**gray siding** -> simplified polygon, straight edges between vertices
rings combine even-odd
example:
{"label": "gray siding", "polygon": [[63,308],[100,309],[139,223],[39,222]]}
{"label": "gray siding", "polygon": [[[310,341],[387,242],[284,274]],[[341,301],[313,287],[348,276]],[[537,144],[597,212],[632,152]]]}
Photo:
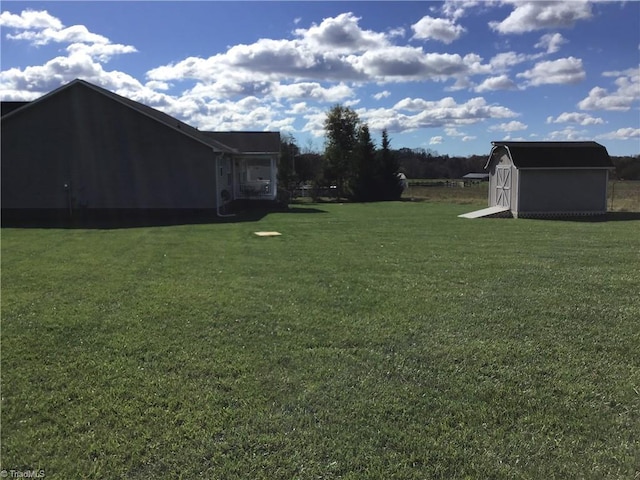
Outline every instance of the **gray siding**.
{"label": "gray siding", "polygon": [[607,176],[607,170],[586,170],[575,169],[571,170],[521,170],[519,182],[519,204],[514,213],[557,213],[606,212]]}
{"label": "gray siding", "polygon": [[[216,208],[216,167],[212,148],[88,88],[79,85],[62,91],[2,121],[2,208],[68,208],[70,197],[74,208],[116,209],[121,208],[165,209],[178,208]],[[70,191],[65,191],[64,184],[70,185]]]}

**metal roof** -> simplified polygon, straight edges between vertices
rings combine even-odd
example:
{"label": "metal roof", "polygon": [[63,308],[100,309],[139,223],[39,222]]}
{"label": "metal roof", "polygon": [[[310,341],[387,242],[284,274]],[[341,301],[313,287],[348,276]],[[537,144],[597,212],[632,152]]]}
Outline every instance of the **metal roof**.
{"label": "metal roof", "polygon": [[469,173],[461,177],[464,179],[479,180],[485,180],[489,178],[489,174],[487,173]]}
{"label": "metal roof", "polygon": [[[492,155],[495,149],[502,147],[506,149],[514,165],[518,168],[543,168],[547,169],[560,168],[614,168],[605,146],[592,141],[574,142],[528,142],[506,141],[493,141]],[[491,154],[485,167],[489,167],[492,156]]]}

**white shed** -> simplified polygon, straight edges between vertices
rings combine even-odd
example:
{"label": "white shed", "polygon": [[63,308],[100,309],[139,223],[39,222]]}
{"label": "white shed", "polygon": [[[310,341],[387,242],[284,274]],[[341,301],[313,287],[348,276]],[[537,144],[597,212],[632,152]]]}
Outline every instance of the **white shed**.
{"label": "white shed", "polygon": [[509,209],[514,217],[566,215],[590,215],[605,214],[607,210],[607,191],[608,173],[613,165],[605,147],[595,142],[526,142],[494,141],[485,169],[489,171],[489,207],[504,207]]}

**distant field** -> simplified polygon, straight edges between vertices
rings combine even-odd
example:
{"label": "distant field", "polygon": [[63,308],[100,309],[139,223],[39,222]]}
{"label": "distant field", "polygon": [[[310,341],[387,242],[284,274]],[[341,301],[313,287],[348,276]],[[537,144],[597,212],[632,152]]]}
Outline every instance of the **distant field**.
{"label": "distant field", "polygon": [[[470,204],[475,203],[487,204],[488,194],[488,182],[484,182],[468,185],[462,188],[458,186],[460,182],[449,181],[450,186],[424,186],[430,182],[434,184],[448,182],[445,180],[414,180],[409,182],[409,188],[403,193],[403,198],[410,199],[419,199],[442,203]],[[619,212],[640,212],[640,181],[610,181],[608,189],[608,210]]]}
{"label": "distant field", "polygon": [[[640,220],[602,222],[495,219],[465,220],[456,216],[484,203],[480,189],[458,189],[480,195],[456,202],[395,202],[383,204],[322,204],[295,206],[287,213],[271,213],[254,222],[239,216],[234,222],[110,230],[2,229],[2,302],[2,415],[1,470],[42,470],[47,478],[370,479],[494,478],[631,479],[640,476],[640,301]],[[280,231],[281,237],[257,238],[253,231]]]}

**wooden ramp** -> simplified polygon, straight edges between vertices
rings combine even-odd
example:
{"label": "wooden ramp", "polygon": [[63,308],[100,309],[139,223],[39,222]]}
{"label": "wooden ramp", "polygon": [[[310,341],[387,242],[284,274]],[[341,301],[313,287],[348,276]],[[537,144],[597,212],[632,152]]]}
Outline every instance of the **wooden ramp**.
{"label": "wooden ramp", "polygon": [[494,206],[460,215],[457,217],[466,218],[477,218],[495,215],[509,211],[509,207],[498,206]]}

